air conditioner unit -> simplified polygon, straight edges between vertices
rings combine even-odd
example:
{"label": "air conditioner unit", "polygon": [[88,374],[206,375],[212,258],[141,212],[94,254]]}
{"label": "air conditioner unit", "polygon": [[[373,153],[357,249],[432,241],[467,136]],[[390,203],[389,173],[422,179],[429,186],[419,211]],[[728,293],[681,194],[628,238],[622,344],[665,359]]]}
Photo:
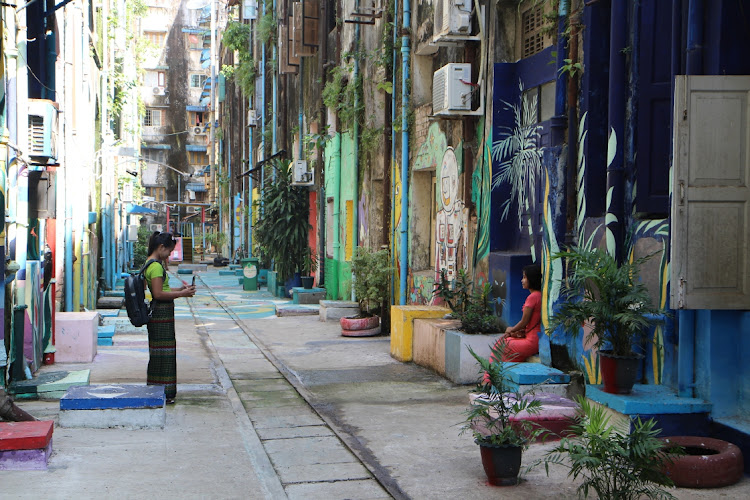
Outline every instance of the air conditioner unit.
{"label": "air conditioner unit", "polygon": [[205,133],[204,127],[200,126],[194,126],[192,130],[195,135],[206,135],[206,131]]}
{"label": "air conditioner unit", "polygon": [[165,95],[165,90],[163,87],[159,87],[157,86],[152,89],[154,95],[160,95],[158,96]]}
{"label": "air conditioner unit", "polygon": [[434,34],[437,36],[445,34],[469,34],[471,25],[472,0],[436,0],[434,14]]}
{"label": "air conditioner unit", "polygon": [[293,180],[292,184],[296,186],[312,186],[314,183],[314,171],[308,170],[308,166],[306,160],[295,160],[293,164]]}
{"label": "air conditioner unit", "polygon": [[[189,213],[200,213],[201,209],[200,207],[190,206],[186,208],[186,212]],[[194,192],[192,192],[191,193],[194,197]]]}
{"label": "air conditioner unit", "polygon": [[58,110],[55,103],[49,100],[35,99],[28,99],[28,130],[29,156],[35,161],[45,164],[52,160],[57,160],[57,150],[56,146],[58,129]]}
{"label": "air conditioner unit", "polygon": [[258,123],[258,114],[256,110],[254,109],[248,109],[248,113],[247,117],[248,127],[257,127]]}
{"label": "air conditioner unit", "polygon": [[162,232],[163,229],[163,225],[161,224],[150,224],[149,229],[153,232],[157,231]]}
{"label": "air conditioner unit", "polygon": [[138,233],[139,225],[135,224],[133,225],[128,225],[127,228],[127,241],[131,242],[138,241]]}
{"label": "air conditioner unit", "polygon": [[471,111],[471,86],[469,83],[471,80],[471,65],[467,63],[450,63],[436,71],[433,76],[433,114],[437,115],[442,113],[449,114],[452,112]]}

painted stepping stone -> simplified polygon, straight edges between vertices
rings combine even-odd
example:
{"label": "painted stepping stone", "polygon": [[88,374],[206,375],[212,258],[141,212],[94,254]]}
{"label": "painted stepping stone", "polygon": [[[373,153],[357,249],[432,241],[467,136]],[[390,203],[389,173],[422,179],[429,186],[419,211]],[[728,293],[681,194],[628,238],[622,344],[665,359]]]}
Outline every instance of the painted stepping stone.
{"label": "painted stepping stone", "polygon": [[107,338],[99,337],[97,340],[97,346],[112,346],[114,345],[113,340],[112,338]]}
{"label": "painted stepping stone", "polygon": [[292,292],[293,304],[319,304],[320,301],[325,299],[327,292],[325,288],[316,288],[306,289],[302,287],[293,287]]}
{"label": "painted stepping stone", "polygon": [[89,384],[90,374],[90,369],[84,369],[86,370],[43,372],[36,377],[29,380],[13,382],[10,386],[10,391],[16,399],[60,399],[70,387],[77,386],[85,386]]}
{"label": "painted stepping stone", "polygon": [[236,276],[236,274],[234,270],[220,270],[219,273],[220,276]]}
{"label": "painted stepping stone", "polygon": [[177,273],[180,274],[184,274],[191,275],[193,274],[193,270],[191,269],[179,269],[179,267]]}
{"label": "painted stepping stone", "polygon": [[117,385],[80,386],[71,388],[61,399],[59,421],[61,427],[110,428],[114,427],[137,428],[163,428],[165,423],[164,390],[162,386]]}
{"label": "painted stepping stone", "polygon": [[98,327],[97,335],[99,339],[106,338],[110,338],[110,339],[114,336],[115,332],[115,327],[114,323],[109,325],[104,325]]}
{"label": "painted stepping stone", "polygon": [[538,392],[553,393],[563,396],[567,395],[567,389],[570,382],[570,376],[559,370],[540,363],[522,362],[518,363],[507,363],[513,366],[508,369],[510,378],[509,389],[515,391],[525,392],[533,389]]}
{"label": "painted stepping stone", "polygon": [[53,421],[14,422],[0,422],[0,470],[46,470],[52,446]]}
{"label": "painted stepping stone", "polygon": [[105,291],[104,294],[105,297],[124,297],[125,295],[124,291],[118,290],[113,290],[109,291]]}
{"label": "painted stepping stone", "polygon": [[103,318],[117,317],[118,316],[120,311],[115,309],[115,310],[109,309],[111,310],[97,310],[97,313]]}
{"label": "painted stepping stone", "polygon": [[276,307],[276,315],[279,317],[297,316],[318,315],[319,311],[317,307],[308,305],[309,306],[301,305],[291,305],[293,306]]}

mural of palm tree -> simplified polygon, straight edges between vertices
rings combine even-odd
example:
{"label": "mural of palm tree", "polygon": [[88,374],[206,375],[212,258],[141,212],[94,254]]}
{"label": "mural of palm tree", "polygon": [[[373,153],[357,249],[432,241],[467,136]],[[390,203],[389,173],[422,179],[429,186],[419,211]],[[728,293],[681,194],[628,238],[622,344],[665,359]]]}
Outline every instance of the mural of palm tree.
{"label": "mural of palm tree", "polygon": [[[504,184],[510,186],[510,197],[501,204],[501,220],[507,220],[513,205],[517,207],[517,222],[520,230],[524,212],[528,213],[535,203],[535,189],[542,172],[542,156],[543,148],[538,147],[541,126],[537,124],[537,110],[538,106],[536,94],[524,95],[523,83],[519,80],[519,101],[514,104],[504,101],[505,109],[512,111],[514,115],[514,125],[510,127],[500,127],[502,137],[492,144],[492,158],[499,164],[497,172],[493,175],[492,189]],[[531,221],[529,220],[529,233],[531,240],[532,257],[535,255]]]}

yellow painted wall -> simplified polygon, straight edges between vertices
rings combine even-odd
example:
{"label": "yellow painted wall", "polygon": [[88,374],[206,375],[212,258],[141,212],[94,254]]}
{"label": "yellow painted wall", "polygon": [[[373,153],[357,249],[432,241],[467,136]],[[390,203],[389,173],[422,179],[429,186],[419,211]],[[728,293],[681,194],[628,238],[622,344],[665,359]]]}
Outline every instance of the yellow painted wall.
{"label": "yellow painted wall", "polygon": [[391,356],[399,361],[406,362],[412,361],[413,357],[413,323],[414,319],[428,318],[441,318],[451,311],[447,308],[435,306],[391,306],[391,333],[390,342]]}

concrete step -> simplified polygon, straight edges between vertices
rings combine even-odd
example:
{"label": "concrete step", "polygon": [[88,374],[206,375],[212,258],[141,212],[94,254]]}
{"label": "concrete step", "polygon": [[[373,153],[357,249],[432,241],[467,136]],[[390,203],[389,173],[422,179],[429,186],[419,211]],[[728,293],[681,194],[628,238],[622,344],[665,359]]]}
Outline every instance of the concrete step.
{"label": "concrete step", "polygon": [[359,306],[358,302],[348,301],[321,300],[319,303],[320,305],[320,320],[338,322],[343,317],[359,315]]}
{"label": "concrete step", "polygon": [[290,304],[292,305],[276,305],[276,314],[278,317],[299,316],[305,316],[318,315],[319,311],[318,306],[313,305]]}
{"label": "concrete step", "polygon": [[319,304],[319,302],[325,298],[327,292],[325,288],[316,288],[306,289],[302,287],[294,287],[292,290],[292,300],[294,304]]}
{"label": "concrete step", "polygon": [[119,309],[123,308],[124,304],[124,297],[100,297],[97,301],[97,310],[102,309]]}
{"label": "concrete step", "polygon": [[0,422],[0,470],[46,470],[52,449],[52,438],[54,422],[50,420],[48,421],[16,422]]}
{"label": "concrete step", "polygon": [[125,295],[124,291],[122,290],[110,290],[104,292],[104,296],[107,297],[124,297]]}
{"label": "concrete step", "polygon": [[104,309],[100,310],[95,311],[103,318],[113,318],[119,316],[120,310],[108,309]]}
{"label": "concrete step", "polygon": [[69,389],[60,401],[59,423],[61,427],[94,428],[163,428],[165,421],[165,401],[164,390],[161,386],[121,385],[80,386]]}
{"label": "concrete step", "polygon": [[97,335],[99,339],[106,338],[110,338],[110,339],[114,336],[115,332],[115,328],[116,328],[114,324],[105,325],[99,326],[97,331]]}

